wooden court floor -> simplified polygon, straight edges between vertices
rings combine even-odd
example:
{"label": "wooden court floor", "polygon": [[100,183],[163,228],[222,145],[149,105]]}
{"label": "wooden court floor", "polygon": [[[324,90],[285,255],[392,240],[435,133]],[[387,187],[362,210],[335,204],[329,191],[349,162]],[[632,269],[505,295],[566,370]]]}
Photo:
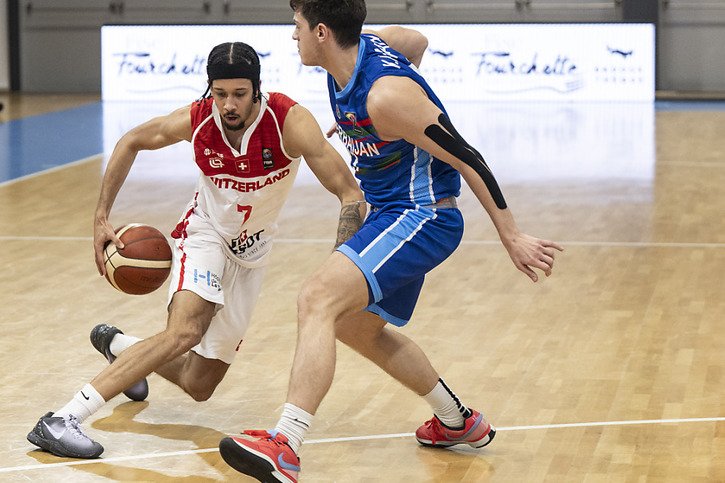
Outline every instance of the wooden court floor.
{"label": "wooden court floor", "polygon": [[[463,243],[453,256],[430,274],[412,322],[403,331],[421,345],[462,401],[484,412],[499,429],[495,442],[482,450],[434,450],[418,446],[411,434],[431,414],[425,403],[348,349],[339,346],[336,379],[318,414],[301,454],[304,482],[639,482],[644,481],[709,482],[725,480],[725,111],[656,111],[655,166],[647,182],[597,176],[499,179],[522,230],[562,242],[567,250],[557,259],[554,276],[536,285],[515,270],[495,236],[491,223],[465,188],[460,203],[468,224]],[[0,185],[0,292],[1,296],[0,407],[4,430],[0,445],[0,481],[185,481],[189,482],[246,481],[223,463],[216,449],[221,437],[249,428],[272,428],[283,404],[295,340],[295,296],[303,280],[330,252],[336,220],[336,200],[314,184],[296,185],[280,221],[281,233],[247,339],[228,375],[208,402],[198,403],[154,374],[148,401],[136,404],[118,396],[83,425],[88,433],[107,448],[101,460],[66,460],[36,450],[24,438],[41,414],[58,409],[105,365],[87,336],[93,325],[108,320],[130,334],[145,337],[162,330],[165,320],[165,289],[140,298],[119,294],[97,275],[92,259],[91,223],[102,172],[101,156],[62,169]],[[114,223],[147,222],[168,233],[188,199],[196,179],[151,177],[152,162],[139,160],[111,215]],[[55,107],[51,98],[0,97],[7,104],[0,121],[95,100],[92,96]]]}

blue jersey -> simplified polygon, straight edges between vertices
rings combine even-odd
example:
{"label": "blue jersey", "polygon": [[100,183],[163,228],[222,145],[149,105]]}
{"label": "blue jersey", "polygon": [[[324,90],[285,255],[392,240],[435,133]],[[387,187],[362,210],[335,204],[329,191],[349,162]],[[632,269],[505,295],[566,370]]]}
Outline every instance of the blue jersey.
{"label": "blue jersey", "polygon": [[331,104],[338,125],[337,132],[351,155],[351,162],[367,201],[374,207],[379,208],[391,203],[418,206],[431,205],[444,198],[460,195],[460,174],[448,164],[432,156],[427,152],[404,140],[389,142],[379,138],[367,112],[367,99],[370,88],[378,78],[391,75],[409,77],[423,88],[430,99],[445,113],[442,104],[424,79],[404,56],[391,48],[380,38],[371,34],[362,34],[355,69],[347,86],[340,91],[332,75],[328,75],[328,86]]}

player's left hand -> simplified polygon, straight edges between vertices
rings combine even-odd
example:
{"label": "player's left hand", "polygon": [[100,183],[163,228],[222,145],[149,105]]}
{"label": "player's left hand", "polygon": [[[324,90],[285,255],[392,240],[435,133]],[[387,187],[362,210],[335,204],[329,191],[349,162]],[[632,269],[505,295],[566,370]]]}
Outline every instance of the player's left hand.
{"label": "player's left hand", "polygon": [[538,282],[538,274],[532,269],[536,268],[542,270],[547,277],[551,275],[554,264],[555,250],[562,251],[564,250],[562,246],[555,242],[541,239],[522,233],[517,235],[504,244],[513,262],[518,269],[529,277],[534,282]]}
{"label": "player's left hand", "polygon": [[332,137],[332,135],[336,133],[337,128],[337,124],[336,122],[332,124],[332,125],[328,130],[326,133],[326,137],[328,138]]}

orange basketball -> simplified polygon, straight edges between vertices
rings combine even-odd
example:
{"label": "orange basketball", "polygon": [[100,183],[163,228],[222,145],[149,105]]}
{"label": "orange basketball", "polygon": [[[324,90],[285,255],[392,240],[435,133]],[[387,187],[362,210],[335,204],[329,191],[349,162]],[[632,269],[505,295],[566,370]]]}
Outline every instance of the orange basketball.
{"label": "orange basketball", "polygon": [[116,230],[116,234],[124,244],[124,249],[119,249],[111,242],[107,243],[104,249],[104,262],[108,281],[117,289],[128,294],[137,295],[147,294],[159,288],[164,283],[170,272],[172,255],[170,247],[164,235],[154,227],[147,225],[134,223],[122,226]]}

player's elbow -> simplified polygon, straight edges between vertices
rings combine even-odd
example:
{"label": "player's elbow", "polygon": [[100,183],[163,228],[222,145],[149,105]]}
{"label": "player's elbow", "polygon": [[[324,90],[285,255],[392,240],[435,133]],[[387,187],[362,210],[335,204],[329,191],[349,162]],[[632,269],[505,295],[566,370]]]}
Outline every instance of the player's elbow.
{"label": "player's elbow", "polygon": [[116,149],[134,155],[140,151],[146,149],[145,144],[143,141],[143,137],[135,130],[131,130],[122,136],[116,145]]}
{"label": "player's elbow", "polygon": [[414,65],[419,66],[426,51],[428,47],[429,43],[428,38],[420,32],[411,29],[410,50],[410,55],[409,59]]}
{"label": "player's elbow", "polygon": [[340,200],[343,204],[347,203],[364,201],[365,200],[363,192],[362,192],[355,182],[351,185],[345,186],[339,196]]}
{"label": "player's elbow", "polygon": [[419,54],[420,58],[424,54],[429,45],[429,41],[427,37],[420,32],[414,31],[417,35],[415,37],[414,44],[415,48],[415,52]]}
{"label": "player's elbow", "polygon": [[337,197],[342,204],[364,200],[364,196],[355,179],[351,172],[345,167],[341,167],[341,169],[333,176],[322,182],[326,189]]}

